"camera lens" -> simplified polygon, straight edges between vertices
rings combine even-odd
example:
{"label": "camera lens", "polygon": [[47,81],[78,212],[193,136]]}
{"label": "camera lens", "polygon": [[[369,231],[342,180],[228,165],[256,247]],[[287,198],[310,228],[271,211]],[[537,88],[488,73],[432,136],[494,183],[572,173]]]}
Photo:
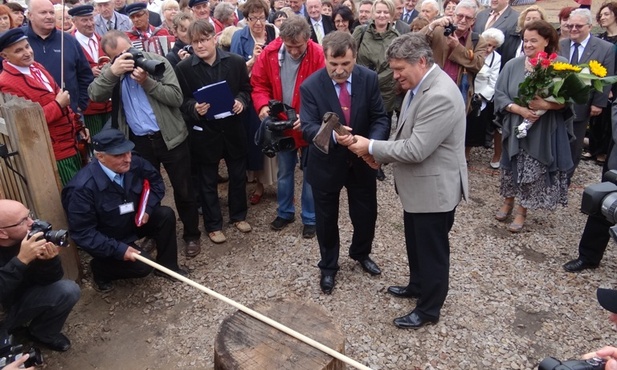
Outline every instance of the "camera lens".
{"label": "camera lens", "polygon": [[62,247],[66,247],[69,245],[68,236],[68,231],[66,230],[59,230],[55,231],[49,231],[45,233],[45,239],[50,242],[58,246]]}

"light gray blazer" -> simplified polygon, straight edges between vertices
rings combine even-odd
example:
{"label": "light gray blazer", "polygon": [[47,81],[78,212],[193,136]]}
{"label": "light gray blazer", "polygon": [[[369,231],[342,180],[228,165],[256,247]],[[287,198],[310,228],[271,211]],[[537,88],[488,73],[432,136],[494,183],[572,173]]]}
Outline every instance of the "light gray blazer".
{"label": "light gray blazer", "polygon": [[410,97],[410,91],[405,97],[398,125],[388,141],[374,141],[372,148],[373,155],[378,163],[393,163],[394,178],[396,187],[404,209],[408,213],[450,212],[459,204],[461,197],[468,199],[468,178],[464,147],[466,123],[465,105],[459,89],[449,76],[438,67],[429,72],[421,84],[416,95],[407,108]]}
{"label": "light gray blazer", "polygon": [[[114,29],[124,32],[130,31],[133,26],[132,22],[129,17],[114,10],[113,16],[115,19]],[[95,25],[95,33],[102,37],[107,31],[107,22],[99,13],[94,17]]]}

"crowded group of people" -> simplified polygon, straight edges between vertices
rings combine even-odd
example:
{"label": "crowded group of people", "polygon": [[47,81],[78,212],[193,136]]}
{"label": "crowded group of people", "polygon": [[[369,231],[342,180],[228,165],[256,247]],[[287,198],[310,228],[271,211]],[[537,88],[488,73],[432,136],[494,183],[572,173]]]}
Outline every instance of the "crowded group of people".
{"label": "crowded group of people", "polygon": [[[225,243],[227,227],[250,233],[249,206],[267,201],[266,190],[276,187],[276,213],[269,226],[274,231],[283,230],[300,215],[303,238],[317,238],[321,260],[319,286],[325,295],[335,289],[341,239],[338,228],[340,192],[345,186],[353,232],[348,254],[368,275],[381,275],[381,269],[371,256],[377,216],[377,179],[385,179],[381,166],[391,164],[403,210],[404,235],[409,265],[409,283],[387,288],[395,297],[419,299],[414,310],[394,320],[396,327],[416,329],[437,322],[448,292],[450,233],[458,203],[468,197],[467,164],[472,147],[493,146],[493,157],[485,164],[500,172],[500,194],[505,199],[495,215],[514,234],[524,229],[528,209],[551,209],[567,204],[568,189],[580,157],[596,159],[606,169],[617,169],[611,128],[614,87],[592,92],[586,104],[555,103],[537,95],[527,106],[517,104],[518,86],[533,69],[529,61],[542,52],[559,54],[558,61],[576,65],[596,60],[614,75],[617,37],[617,1],[602,5],[595,19],[605,32],[593,36],[594,15],[585,7],[560,10],[558,28],[550,24],[542,7],[533,4],[519,13],[505,0],[491,0],[487,7],[475,0],[360,0],[276,0],[216,1],[201,0],[152,2],[108,0],[72,4],[66,11],[47,0],[31,0],[27,9],[0,5],[0,90],[40,103],[47,122],[62,187],[62,199],[72,240],[92,257],[90,265],[95,290],[111,292],[114,280],[147,276],[153,268],[135,260],[138,253],[184,276],[189,273],[178,264],[175,211],[161,204],[166,188],[160,172],[162,164],[169,178],[182,228],[185,257],[192,258],[201,252],[200,212],[205,233],[212,243]],[[54,350],[68,350],[71,342],[59,332],[79,293],[74,285],[62,283],[56,247],[27,235],[33,218],[19,202],[5,201],[0,212],[0,281],[4,308],[27,306],[39,287],[35,284],[16,294],[22,280],[53,279],[54,299],[49,298],[50,312],[11,313],[16,318],[9,331],[29,321],[31,335]],[[579,257],[563,266],[570,273],[598,266],[609,238],[607,221],[590,215],[579,248]],[[283,134],[293,139],[294,147],[266,157],[255,139],[267,118],[293,121]],[[226,221],[219,200],[218,183],[228,181]],[[229,99],[197,93],[222,83]],[[272,110],[274,100],[297,112],[297,118]],[[525,120],[532,123],[526,137],[517,137],[515,130]],[[301,193],[296,204],[295,177],[301,175]],[[343,128],[323,124],[335,114]],[[78,151],[78,141],[87,142],[92,151]],[[317,139],[327,125],[327,146]],[[49,265],[49,274],[36,272],[43,263]],[[227,179],[218,173],[222,162],[226,166]]]}

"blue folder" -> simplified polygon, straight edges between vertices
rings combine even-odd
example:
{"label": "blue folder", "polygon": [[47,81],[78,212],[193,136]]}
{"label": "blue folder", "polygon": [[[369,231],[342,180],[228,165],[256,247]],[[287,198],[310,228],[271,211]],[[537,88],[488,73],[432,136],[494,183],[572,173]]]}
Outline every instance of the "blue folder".
{"label": "blue folder", "polygon": [[225,79],[224,81],[204,86],[193,92],[194,97],[198,103],[209,103],[210,107],[207,112],[205,117],[209,120],[221,119],[233,115],[233,107],[235,99]]}

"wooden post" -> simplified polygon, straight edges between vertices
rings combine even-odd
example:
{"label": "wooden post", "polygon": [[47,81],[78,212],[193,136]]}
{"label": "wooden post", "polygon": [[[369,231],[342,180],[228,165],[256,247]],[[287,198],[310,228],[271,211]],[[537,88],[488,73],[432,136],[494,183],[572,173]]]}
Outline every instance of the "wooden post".
{"label": "wooden post", "polygon": [[[9,150],[19,153],[14,157],[18,165],[18,170],[28,181],[27,186],[29,195],[28,204],[37,217],[51,223],[54,229],[67,229],[68,225],[61,203],[60,189],[61,185],[47,125],[41,105],[22,99],[15,98],[4,103],[1,107],[2,115],[5,119],[11,146]],[[82,278],[78,254],[75,245],[61,249],[62,264],[67,278],[78,281]]]}
{"label": "wooden post", "polygon": [[[273,369],[315,370],[341,370],[345,368],[345,364],[341,361],[262,322],[242,312],[238,311],[223,321],[220,328],[215,341],[214,370],[250,370]],[[301,303],[275,300],[258,303],[253,309],[274,320],[315,340],[343,354],[344,350],[345,338],[340,329],[320,306],[309,302]]]}

